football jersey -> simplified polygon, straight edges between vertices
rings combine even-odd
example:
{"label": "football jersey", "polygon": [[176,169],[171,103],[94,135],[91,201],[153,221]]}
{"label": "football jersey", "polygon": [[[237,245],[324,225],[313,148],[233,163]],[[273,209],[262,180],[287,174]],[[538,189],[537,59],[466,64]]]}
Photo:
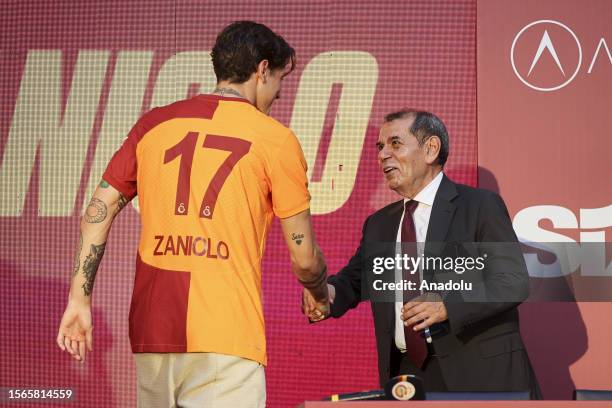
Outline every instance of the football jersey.
{"label": "football jersey", "polygon": [[267,361],[262,303],[261,266],[267,232],[275,215],[281,218],[290,217],[309,208],[310,197],[307,189],[306,163],[298,140],[288,128],[258,110],[246,100],[209,95],[199,96],[149,111],[138,121],[111,160],[102,178],[130,199],[138,194],[141,222],[141,229],[130,315],[130,339],[133,352],[212,352],[233,355],[257,361],[265,365]]}

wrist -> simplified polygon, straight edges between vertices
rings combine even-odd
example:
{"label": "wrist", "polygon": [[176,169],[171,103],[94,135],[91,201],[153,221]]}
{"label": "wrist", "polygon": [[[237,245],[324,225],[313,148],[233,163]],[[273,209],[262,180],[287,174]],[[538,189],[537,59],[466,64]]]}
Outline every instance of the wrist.
{"label": "wrist", "polygon": [[309,276],[308,278],[305,278],[298,276],[298,280],[302,285],[302,286],[311,291],[318,289],[326,284],[327,280],[327,267],[324,263],[322,268],[318,274]]}
{"label": "wrist", "polygon": [[334,286],[328,283],[327,286],[330,303],[333,303],[335,299],[336,291]]}
{"label": "wrist", "polygon": [[69,294],[68,301],[68,306],[72,306],[79,307],[87,306],[87,307],[91,306],[91,296],[85,296],[82,292],[81,294],[75,293],[72,289]]}
{"label": "wrist", "polygon": [[307,289],[315,300],[322,303],[324,302],[328,302],[329,300],[329,296],[328,287],[327,285],[324,281],[322,284],[317,287],[307,288]]}

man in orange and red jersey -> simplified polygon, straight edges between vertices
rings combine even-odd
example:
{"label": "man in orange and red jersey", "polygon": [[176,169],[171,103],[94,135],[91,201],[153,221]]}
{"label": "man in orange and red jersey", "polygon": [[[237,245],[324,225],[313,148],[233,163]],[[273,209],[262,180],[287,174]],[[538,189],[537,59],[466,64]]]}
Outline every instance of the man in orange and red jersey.
{"label": "man in orange and red jersey", "polygon": [[130,339],[136,362],[139,406],[204,406],[265,407],[265,382],[263,366],[267,363],[261,292],[261,265],[267,232],[274,216],[279,217],[296,276],[317,301],[318,315],[323,320],[329,312],[325,262],[315,240],[310,218],[305,159],[297,139],[290,130],[267,115],[272,104],[280,95],[282,78],[294,68],[295,53],[285,40],[263,25],[252,22],[243,21],[231,24],[220,33],[211,54],[218,83],[212,94],[201,95],[150,111],[138,121],[111,160],[81,222],[81,236],[68,303],[60,324],[57,340],[59,347],[81,362],[92,347],[91,296],[94,280],[114,217],[137,194],[142,224],[130,314]]}

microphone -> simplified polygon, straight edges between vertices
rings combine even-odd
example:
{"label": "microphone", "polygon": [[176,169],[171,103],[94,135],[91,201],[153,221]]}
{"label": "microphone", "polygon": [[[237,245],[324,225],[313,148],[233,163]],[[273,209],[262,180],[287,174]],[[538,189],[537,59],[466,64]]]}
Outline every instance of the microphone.
{"label": "microphone", "polygon": [[386,399],[384,390],[374,390],[370,391],[367,391],[351,393],[338,394],[334,394],[330,396],[322,399],[324,401],[330,401],[334,402],[339,401],[348,401],[371,400],[382,400]]}
{"label": "microphone", "polygon": [[413,375],[399,375],[389,380],[386,385],[384,390],[377,390],[340,394],[334,394],[323,399],[323,401],[330,401],[334,402],[339,401],[394,400],[398,400],[402,401],[409,400],[425,400],[425,392],[423,382],[420,377]]}

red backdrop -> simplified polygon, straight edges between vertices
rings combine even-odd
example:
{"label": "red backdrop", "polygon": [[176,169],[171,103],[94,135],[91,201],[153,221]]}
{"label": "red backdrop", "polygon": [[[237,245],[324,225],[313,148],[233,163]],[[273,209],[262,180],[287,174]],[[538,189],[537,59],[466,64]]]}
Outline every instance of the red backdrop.
{"label": "red backdrop", "polygon": [[[139,1],[73,2],[62,4],[34,0],[4,3],[0,21],[0,158],[0,302],[1,308],[0,387],[73,387],[80,406],[134,406],[135,376],[127,338],[127,318],[138,230],[137,210],[129,206],[114,225],[95,289],[95,351],[85,365],[76,364],[57,350],[53,342],[67,293],[79,215],[106,162],[139,115],[150,108],[212,88],[214,80],[208,54],[217,32],[229,22],[245,18],[260,21],[282,34],[298,50],[299,66],[285,81],[282,97],[271,113],[296,131],[308,158],[316,233],[333,272],[342,266],[355,249],[365,216],[397,198],[385,188],[376,165],[374,144],[382,115],[401,106],[417,106],[438,113],[447,124],[451,135],[451,156],[446,172],[456,181],[474,185],[478,168],[479,185],[500,191],[508,204],[518,235],[524,240],[607,240],[611,226],[609,147],[606,114],[612,104],[611,7],[605,0],[571,1],[413,1],[403,3],[354,1],[262,2],[245,5],[238,2]],[[377,387],[376,358],[369,307],[364,305],[341,320],[310,327],[299,312],[300,287],[295,283],[277,227],[270,234],[264,266],[264,298],[270,361],[267,371],[269,406],[282,407],[331,393]],[[610,303],[530,303],[522,306],[523,332],[546,398],[568,398],[574,387],[612,389],[609,321]],[[478,67],[478,112],[476,101],[476,72]]]}
{"label": "red backdrop", "polygon": [[[479,185],[500,191],[509,208],[517,235],[525,242],[565,242],[576,250],[589,241],[610,242],[612,229],[611,183],[609,113],[612,102],[612,28],[610,22],[612,3],[605,0],[574,1],[570,0],[512,1],[478,0],[478,149]],[[612,303],[588,302],[593,297],[588,293],[580,293],[579,280],[598,279],[597,286],[608,285],[612,269],[609,264],[610,250],[603,254],[603,264],[596,277],[578,264],[565,271],[568,284],[577,290],[580,303],[529,303],[521,306],[523,334],[546,398],[570,398],[573,388],[612,389],[612,354],[609,350],[612,339],[612,326],[609,321]],[[551,282],[554,278],[542,278]]]}
{"label": "red backdrop", "polygon": [[[127,316],[138,230],[137,210],[128,206],[114,226],[95,289],[95,351],[85,366],[75,363],[57,350],[53,342],[66,298],[79,216],[107,161],[141,112],[213,87],[214,79],[208,56],[218,30],[237,19],[256,19],[282,33],[298,52],[299,68],[285,81],[282,99],[274,106],[273,115],[296,130],[309,161],[315,229],[333,272],[342,266],[357,245],[362,221],[370,212],[397,198],[385,188],[375,162],[374,143],[382,115],[401,106],[418,106],[438,113],[451,132],[451,157],[446,172],[456,181],[474,185],[478,169],[479,185],[502,192],[519,235],[524,241],[569,241],[607,240],[612,225],[606,113],[611,103],[610,4],[602,0],[577,1],[410,1],[399,6],[392,2],[261,2],[245,5],[238,2],[137,1],[75,2],[58,4],[34,0],[4,3],[0,21],[0,158],[0,304],[1,308],[0,387],[71,387],[77,391],[77,406],[134,406],[135,376],[127,338]],[[264,298],[270,359],[267,371],[269,406],[282,407],[331,393],[376,388],[376,358],[369,306],[364,305],[341,320],[310,327],[299,313],[300,289],[289,272],[287,255],[277,227],[271,231],[264,266]],[[534,303],[521,306],[523,333],[546,398],[569,398],[573,387],[612,389],[609,321],[610,303]],[[476,101],[476,72],[478,67],[478,111]]]}
{"label": "red backdrop", "polygon": [[[509,207],[518,235],[524,240],[607,241],[611,227],[609,141],[605,118],[611,102],[610,4],[602,0],[521,2],[488,1],[412,1],[398,6],[391,2],[259,2],[249,6],[228,2],[144,1],[53,4],[31,1],[5,3],[0,18],[1,105],[0,116],[0,302],[1,308],[0,387],[71,387],[77,391],[77,406],[134,406],[135,377],[127,337],[127,316],[138,230],[138,213],[128,206],[113,229],[95,290],[95,351],[85,366],[75,363],[57,350],[53,340],[66,298],[79,214],[108,159],[139,115],[151,107],[211,89],[214,81],[208,57],[216,32],[235,19],[256,19],[281,32],[298,51],[299,67],[286,81],[282,97],[272,114],[296,130],[309,161],[315,228],[332,270],[339,269],[355,249],[364,216],[396,198],[384,186],[375,162],[374,141],[383,114],[401,106],[417,106],[437,112],[448,125],[453,143],[447,173],[456,181],[475,185],[477,168],[480,186],[500,191]],[[341,320],[310,327],[299,313],[299,288],[289,272],[287,254],[276,227],[270,234],[264,267],[265,309],[270,358],[267,370],[269,405],[282,407],[327,394],[376,387],[376,357],[368,306],[364,305]],[[529,303],[521,306],[523,333],[546,398],[569,398],[573,387],[611,389],[609,303]],[[476,108],[476,67],[478,71],[478,112]]]}
{"label": "red backdrop", "polygon": [[[77,406],[135,406],[135,376],[127,335],[127,320],[138,231],[138,214],[132,206],[126,208],[113,226],[94,292],[94,352],[86,364],[80,365],[59,352],[54,343],[58,322],[66,300],[79,216],[106,163],[139,115],[150,108],[213,88],[214,79],[208,55],[217,33],[231,21],[254,18],[282,34],[297,50],[299,65],[285,81],[282,97],[271,113],[296,131],[309,161],[315,229],[332,271],[338,270],[355,250],[366,215],[397,198],[386,189],[376,163],[375,142],[383,114],[401,107],[415,106],[437,112],[447,124],[453,139],[448,172],[457,182],[476,184],[476,1],[410,1],[398,6],[396,2],[336,1],[235,2],[221,1],[154,1],[52,2],[28,0],[3,3],[0,18],[1,80],[0,143],[0,225],[2,240],[0,246],[1,362],[0,387],[72,387],[77,391]],[[308,398],[316,399],[329,394],[377,387],[375,344],[368,304],[342,319],[310,327],[299,311],[300,288],[291,274],[284,244],[276,226],[269,236],[264,266],[264,301],[270,363],[267,372],[269,406],[288,407]]]}

